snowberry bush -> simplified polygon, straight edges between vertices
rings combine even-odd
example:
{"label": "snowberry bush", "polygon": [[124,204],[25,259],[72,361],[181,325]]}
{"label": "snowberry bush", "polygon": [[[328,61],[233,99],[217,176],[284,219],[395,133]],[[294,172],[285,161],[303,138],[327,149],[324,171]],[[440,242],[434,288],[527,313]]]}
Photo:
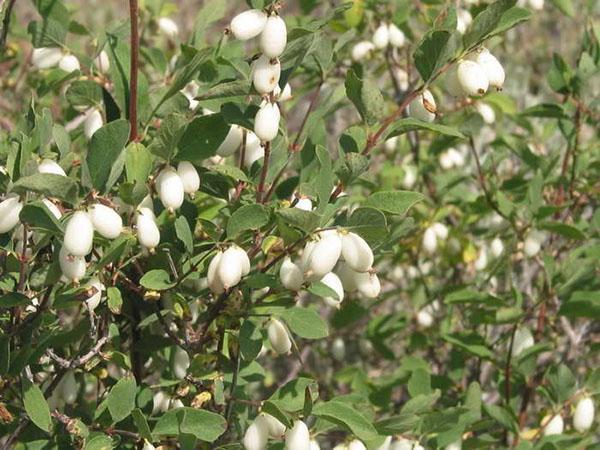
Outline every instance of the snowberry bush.
{"label": "snowberry bush", "polygon": [[600,442],[595,411],[600,393],[598,322],[600,311],[598,179],[600,164],[600,73],[599,5],[581,0],[527,1],[330,1],[208,0],[201,2],[129,1],[128,16],[124,2],[83,2],[68,0],[4,1],[0,5],[0,447],[4,449],[205,449],[368,450],[517,448],[522,450],[598,448]]}

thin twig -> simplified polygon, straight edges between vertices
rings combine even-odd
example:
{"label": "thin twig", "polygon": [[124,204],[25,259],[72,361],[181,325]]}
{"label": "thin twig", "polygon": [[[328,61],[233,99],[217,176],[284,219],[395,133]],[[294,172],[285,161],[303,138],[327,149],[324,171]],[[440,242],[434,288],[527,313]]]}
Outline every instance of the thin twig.
{"label": "thin twig", "polygon": [[130,133],[129,140],[130,142],[138,140],[137,121],[137,91],[138,79],[139,57],[139,44],[138,23],[139,19],[138,0],[129,0],[130,16],[130,85],[129,108]]}
{"label": "thin twig", "polygon": [[263,195],[265,187],[265,183],[268,171],[269,161],[271,146],[271,142],[266,142],[264,149],[264,155],[263,164],[261,172],[260,179],[256,194],[256,201],[259,203],[264,203],[267,197]]}
{"label": "thin twig", "polygon": [[8,0],[8,4],[5,11],[2,21],[2,29],[0,33],[0,51],[3,51],[6,44],[10,23],[13,8],[17,0]]}

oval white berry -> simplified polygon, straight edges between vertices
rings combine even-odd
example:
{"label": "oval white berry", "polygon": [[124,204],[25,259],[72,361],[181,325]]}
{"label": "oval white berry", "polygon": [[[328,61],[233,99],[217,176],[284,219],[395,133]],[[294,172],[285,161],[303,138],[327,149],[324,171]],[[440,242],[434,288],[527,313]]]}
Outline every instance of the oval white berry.
{"label": "oval white berry", "polygon": [[483,102],[478,102],[475,104],[475,108],[482,118],[485,124],[494,124],[496,117],[494,109],[488,104]]}
{"label": "oval white berry", "polygon": [[436,117],[435,113],[437,110],[435,101],[430,91],[426,89],[413,100],[411,102],[408,106],[407,111],[410,116],[414,118],[428,122],[432,122]]}
{"label": "oval white berry", "polygon": [[265,450],[268,441],[269,433],[268,423],[264,415],[258,415],[247,429],[244,435],[243,442],[245,450]]}
{"label": "oval white berry", "polygon": [[80,69],[80,65],[79,61],[77,57],[71,54],[65,54],[59,62],[58,67],[62,70],[69,73]]}
{"label": "oval white berry", "polygon": [[531,332],[528,328],[524,327],[519,327],[516,331],[513,339],[512,356],[517,357],[527,349],[531,347],[535,344],[534,338]]}
{"label": "oval white berry", "polygon": [[375,273],[370,273],[366,272],[357,274],[356,283],[358,291],[366,298],[371,299],[377,298],[381,291],[381,286],[380,281],[378,277]]}
{"label": "oval white berry", "polygon": [[[387,436],[384,441],[377,449],[378,450],[390,450],[392,440],[392,436]],[[363,342],[370,342],[368,341],[360,341]]]}
{"label": "oval white berry", "polygon": [[159,391],[154,394],[153,399],[153,405],[152,414],[165,413],[169,408],[170,398],[168,394],[163,391]]}
{"label": "oval white berry", "polygon": [[222,251],[218,251],[213,258],[209,264],[207,274],[207,281],[209,289],[215,294],[220,294],[224,292],[224,287],[222,283],[218,274],[218,271],[223,253]]}
{"label": "oval white berry", "polygon": [[194,165],[189,162],[185,161],[181,161],[177,167],[177,173],[181,180],[183,185],[184,192],[188,194],[193,194],[199,189],[200,185],[200,178],[198,173]]}
{"label": "oval white berry", "polygon": [[340,337],[336,337],[332,343],[331,348],[332,357],[338,361],[344,361],[346,354],[346,346],[344,340]]}
{"label": "oval white berry", "polygon": [[340,235],[342,244],[341,251],[341,255],[344,259],[347,265],[357,272],[365,272],[371,268],[374,260],[373,252],[367,242],[362,237],[355,233],[349,232],[350,233]]}
{"label": "oval white berry", "polygon": [[233,247],[229,247],[223,254],[219,263],[217,274],[223,286],[226,290],[238,284],[243,276],[244,264],[240,253]]}
{"label": "oval white berry", "polygon": [[60,210],[53,202],[46,198],[42,199],[42,201],[44,204],[54,216],[56,219],[60,219],[62,217],[62,213]]}
{"label": "oval white berry", "polygon": [[166,17],[162,17],[158,19],[158,27],[161,32],[170,38],[175,38],[179,32],[179,28],[177,24],[173,19]]}
{"label": "oval white berry", "polygon": [[269,341],[274,351],[278,354],[287,354],[291,349],[292,343],[286,328],[279,320],[272,318],[269,323],[267,330]]}
{"label": "oval white berry", "polygon": [[110,67],[110,61],[107,53],[103,50],[101,50],[94,60],[94,64],[97,69],[100,73],[105,74],[109,71]]}
{"label": "oval white berry", "polygon": [[462,88],[462,86],[458,78],[458,65],[453,65],[448,71],[445,78],[445,87],[449,94],[454,97],[463,97],[465,94]]}
{"label": "oval white berry", "polygon": [[434,318],[430,309],[426,307],[418,311],[416,319],[417,319],[417,323],[422,327],[424,328],[428,328],[432,326],[434,321]]}
{"label": "oval white berry", "polygon": [[532,257],[536,255],[540,251],[541,247],[541,239],[539,235],[534,231],[527,234],[525,238],[523,248],[525,253],[528,257]]}
{"label": "oval white berry", "polygon": [[295,208],[300,209],[306,211],[312,211],[313,207],[312,201],[309,197],[303,196],[299,197],[295,197],[297,198],[297,200],[294,206]]}
{"label": "oval white berry", "polygon": [[593,401],[590,397],[584,397],[578,401],[575,410],[573,417],[573,425],[576,430],[583,433],[591,428],[594,421],[595,409]]}
{"label": "oval white berry", "polygon": [[64,246],[71,255],[78,256],[84,256],[90,253],[92,249],[94,228],[87,212],[83,211],[76,211],[68,221],[66,226],[64,238]]}
{"label": "oval white berry", "polygon": [[473,20],[471,13],[467,10],[462,8],[457,10],[457,28],[456,28],[459,33],[464,34],[472,22]]}
{"label": "oval white berry", "polygon": [[278,86],[281,73],[281,67],[280,62],[276,59],[272,59],[264,55],[255,60],[252,65],[252,79],[255,90],[260,94],[268,94],[274,91]]}
{"label": "oval white berry", "polygon": [[375,47],[379,49],[383,49],[388,46],[390,37],[389,32],[389,28],[387,24],[383,23],[378,26],[373,35],[373,39],[372,40]]}
{"label": "oval white berry", "polygon": [[358,289],[357,282],[358,277],[359,273],[354,270],[347,265],[344,261],[340,261],[336,266],[335,273],[340,280],[343,286],[343,290],[350,293],[354,292]]}
{"label": "oval white berry", "polygon": [[63,276],[67,279],[71,281],[78,282],[85,275],[86,269],[86,265],[85,258],[81,256],[74,256],[70,255],[68,250],[63,246],[59,253],[59,263]]}
{"label": "oval white berry", "polygon": [[320,239],[311,246],[305,246],[306,258],[303,254],[304,264],[303,270],[307,278],[312,279],[317,279],[321,278],[332,271],[340,257],[342,249],[342,242],[338,232],[320,233]]}
{"label": "oval white berry", "polygon": [[253,131],[247,131],[246,140],[246,146],[244,156],[244,163],[245,167],[250,168],[254,162],[264,157],[264,149],[261,144],[260,140]]}
{"label": "oval white berry", "polygon": [[62,399],[66,404],[72,404],[76,401],[78,393],[79,388],[73,371],[68,371],[61,380],[59,386]]}
{"label": "oval white berry", "polygon": [[297,291],[301,289],[304,281],[302,271],[299,266],[293,263],[289,257],[286,257],[283,262],[280,269],[279,274],[280,280],[282,284],[285,288],[290,290]]}
{"label": "oval white berry", "polygon": [[490,249],[492,253],[493,256],[497,258],[503,253],[504,249],[504,245],[501,239],[497,237],[492,240],[492,241],[490,245]]}
{"label": "oval white berry", "polygon": [[66,176],[65,172],[59,164],[54,161],[50,159],[43,159],[38,166],[38,173],[53,174],[64,176]]}
{"label": "oval white berry", "polygon": [[98,203],[89,207],[89,216],[95,230],[102,236],[108,239],[114,239],[120,235],[122,230],[123,225],[121,216],[111,208],[102,204]]}
{"label": "oval white berry", "polygon": [[369,41],[362,41],[354,45],[351,52],[352,59],[357,62],[363,62],[366,58],[370,56],[371,52],[375,49],[375,45]]}
{"label": "oval white berry", "polygon": [[156,179],[156,184],[159,197],[164,207],[170,210],[170,211],[178,209],[182,205],[184,198],[184,187],[181,179],[173,167],[165,167],[159,174]]}
{"label": "oval white berry", "polygon": [[221,143],[216,152],[218,156],[226,157],[232,155],[240,146],[242,142],[243,136],[243,128],[237,125],[232,125],[229,130],[223,143]]}
{"label": "oval white berry", "polygon": [[436,222],[431,225],[431,227],[434,231],[436,235],[439,239],[443,240],[447,239],[449,232],[448,227],[442,223],[438,222]]}
{"label": "oval white berry", "polygon": [[389,42],[393,47],[400,48],[404,46],[406,40],[404,32],[399,28],[395,24],[391,23],[388,28],[389,38]]}
{"label": "oval white berry", "polygon": [[230,30],[237,39],[243,40],[247,40],[259,35],[263,30],[267,22],[267,14],[263,11],[256,9],[251,9],[239,14],[232,19],[230,26]]}
{"label": "oval white berry", "polygon": [[275,439],[279,439],[283,437],[286,431],[286,427],[283,423],[273,416],[269,414],[263,414],[264,420],[266,421],[268,428],[269,436]]}
{"label": "oval white berry", "polygon": [[139,242],[142,246],[151,250],[158,246],[160,239],[160,232],[156,223],[154,214],[150,208],[142,207],[138,209],[136,216],[136,221],[137,237]]}
{"label": "oval white berry", "polygon": [[272,15],[267,20],[263,30],[260,36],[260,48],[264,55],[269,58],[277,58],[284,52],[287,41],[287,30],[285,22],[279,15]]}
{"label": "oval white berry", "polygon": [[528,3],[531,9],[535,10],[539,10],[538,11],[543,9],[545,1],[543,0],[529,0]]}
{"label": "oval white berry", "polygon": [[261,141],[266,142],[274,140],[278,133],[279,129],[280,113],[278,105],[275,103],[266,103],[262,106],[261,106],[255,117],[254,132]]}
{"label": "oval white berry", "polygon": [[92,277],[87,285],[87,289],[93,289],[96,291],[92,295],[85,300],[87,307],[89,311],[94,311],[100,303],[103,293],[106,289],[104,284],[96,277]]}
{"label": "oval white berry", "polygon": [[273,93],[274,93],[275,97],[278,102],[284,102],[289,100],[293,97],[292,95],[292,91],[290,83],[286,83],[283,89],[283,91],[278,85],[275,89]]}
{"label": "oval white berry", "polygon": [[321,448],[317,440],[315,439],[311,439],[310,441],[310,445],[309,450],[321,450]]}
{"label": "oval white berry", "polygon": [[463,91],[468,96],[480,96],[487,92],[489,85],[489,81],[482,67],[477,62],[469,60],[464,60],[459,62],[457,68],[457,77]]}
{"label": "oval white berry", "polygon": [[310,438],[309,431],[306,425],[303,421],[297,420],[293,423],[293,427],[286,432],[285,439],[285,450],[310,450]]}
{"label": "oval white berry", "polygon": [[404,169],[404,177],[402,181],[402,185],[407,189],[411,189],[415,184],[417,180],[417,169],[413,166],[405,166]]}
{"label": "oval white berry", "polygon": [[366,446],[359,440],[355,439],[348,443],[347,449],[348,447],[348,450],[367,450]]}
{"label": "oval white berry", "polygon": [[564,420],[560,414],[557,414],[552,417],[548,415],[542,421],[542,426],[544,427],[543,432],[544,436],[559,435],[563,433],[564,427]]}
{"label": "oval white berry", "polygon": [[95,132],[103,126],[103,117],[101,113],[98,109],[94,108],[88,112],[85,119],[84,124],[84,134],[87,139],[91,139]]}
{"label": "oval white berry", "polygon": [[458,440],[446,446],[444,450],[461,450],[462,448],[462,441],[460,440]]}
{"label": "oval white berry", "polygon": [[505,72],[503,67],[494,55],[491,54],[487,49],[483,48],[470,57],[479,64],[486,76],[489,82],[489,86],[495,87],[497,89],[502,89],[505,79]]}
{"label": "oval white berry", "polygon": [[178,346],[174,349],[173,360],[173,372],[174,376],[178,379],[184,379],[187,374],[187,371],[190,365],[190,359],[188,353],[183,349]]}
{"label": "oval white berry", "polygon": [[335,273],[331,272],[321,278],[321,282],[333,290],[337,295],[337,299],[332,297],[325,297],[324,300],[327,305],[333,307],[339,308],[344,298],[344,289],[341,280]]}
{"label": "oval white berry", "polygon": [[39,48],[35,48],[32,53],[31,59],[32,65],[38,69],[47,69],[56,66],[63,57],[63,53],[61,49],[56,47],[43,47]]}
{"label": "oval white berry", "polygon": [[243,250],[240,246],[234,245],[230,248],[237,256],[242,269],[242,276],[245,276],[249,274],[251,267],[250,261],[248,255],[245,250]]}
{"label": "oval white berry", "polygon": [[423,236],[422,243],[423,248],[427,253],[432,254],[436,251],[437,247],[437,235],[435,231],[432,227],[428,227],[425,231]]}
{"label": "oval white berry", "polygon": [[12,230],[19,222],[19,215],[23,207],[23,205],[18,196],[11,196],[0,202],[0,234],[8,232]]}

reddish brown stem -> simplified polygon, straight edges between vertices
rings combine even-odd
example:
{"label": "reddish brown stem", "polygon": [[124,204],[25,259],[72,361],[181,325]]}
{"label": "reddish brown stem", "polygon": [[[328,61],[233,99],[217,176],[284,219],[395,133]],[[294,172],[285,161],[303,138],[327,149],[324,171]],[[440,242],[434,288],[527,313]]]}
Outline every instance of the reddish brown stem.
{"label": "reddish brown stem", "polygon": [[139,58],[139,34],[138,29],[139,15],[138,0],[129,0],[130,16],[130,25],[131,29],[130,34],[130,86],[129,109],[130,134],[129,141],[138,141],[137,118],[137,92],[138,80]]}
{"label": "reddish brown stem", "polygon": [[265,188],[265,182],[268,171],[269,159],[270,156],[271,142],[266,142],[264,149],[264,157],[259,184],[257,189],[256,198],[257,203],[264,203],[266,196],[263,195]]}

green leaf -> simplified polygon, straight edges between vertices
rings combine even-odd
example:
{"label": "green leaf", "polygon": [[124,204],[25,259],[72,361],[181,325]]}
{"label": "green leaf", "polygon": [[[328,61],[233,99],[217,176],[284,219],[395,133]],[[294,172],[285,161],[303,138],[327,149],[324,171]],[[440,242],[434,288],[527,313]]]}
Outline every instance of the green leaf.
{"label": "green leaf", "polygon": [[168,162],[175,152],[178,144],[186,129],[187,121],[186,117],[182,114],[175,113],[171,113],[162,121],[156,137],[148,148],[151,153],[162,158]]}
{"label": "green leaf", "polygon": [[350,217],[347,224],[348,227],[361,236],[371,245],[376,245],[385,239],[388,235],[387,221],[384,213],[377,209],[372,207],[360,207],[355,210]]}
{"label": "green leaf", "polygon": [[246,319],[240,328],[239,335],[240,352],[245,361],[253,361],[259,353],[262,347],[263,338],[262,336],[260,327],[253,321]]}
{"label": "green leaf", "polygon": [[234,238],[242,232],[248,230],[258,230],[269,222],[269,212],[263,205],[257,204],[250,204],[242,206],[235,211],[230,218],[227,224],[227,236],[230,238]]}
{"label": "green leaf", "polygon": [[18,306],[25,306],[30,305],[31,301],[28,297],[23,294],[15,292],[11,292],[0,297],[0,308],[7,308],[5,309],[12,308]]}
{"label": "green leaf", "polygon": [[57,234],[62,234],[63,230],[62,225],[54,215],[42,201],[37,201],[25,205],[20,213],[20,218],[21,222],[28,224],[30,227],[45,230]]}
{"label": "green leaf", "polygon": [[93,187],[101,192],[105,192],[111,187],[109,181],[111,174],[119,159],[128,140],[130,129],[129,122],[123,119],[120,119],[109,123],[97,130],[92,137],[86,159],[86,164]]}
{"label": "green leaf", "polygon": [[121,314],[121,310],[123,302],[120,290],[116,287],[112,286],[107,288],[107,302],[109,310],[114,314]]}
{"label": "green leaf", "polygon": [[251,90],[251,84],[249,80],[236,80],[234,81],[219,83],[206,90],[196,98],[199,100],[217,99],[233,97],[245,96],[249,94]]}
{"label": "green leaf", "polygon": [[176,156],[177,160],[184,160],[192,162],[200,162],[205,159],[215,155],[216,151],[227,135],[229,131],[229,125],[225,122],[220,114],[211,114],[213,115],[202,116],[195,119],[187,125],[177,145],[178,149]]}
{"label": "green leaf", "polygon": [[454,334],[446,334],[442,336],[444,340],[459,347],[467,352],[479,357],[486,359],[493,359],[494,354],[487,346],[483,337],[475,333],[465,334],[460,334],[456,333]]}
{"label": "green leaf", "polygon": [[497,422],[504,427],[515,433],[518,433],[519,429],[516,418],[514,416],[508,409],[502,406],[495,405],[489,404],[483,404],[484,411]]}
{"label": "green leaf", "polygon": [[129,416],[135,407],[135,399],[137,386],[134,377],[128,376],[120,379],[111,389],[107,397],[107,406],[114,423],[118,423]]}
{"label": "green leaf", "polygon": [[30,382],[26,377],[22,377],[23,399],[24,408],[27,415],[35,425],[44,431],[49,432],[51,427],[51,419],[49,407],[47,402],[38,386]]}
{"label": "green leaf", "polygon": [[562,236],[569,239],[580,240],[585,240],[586,238],[585,234],[577,228],[573,226],[564,223],[551,221],[548,221],[537,224],[539,229],[547,230],[551,232]]}
{"label": "green leaf", "polygon": [[174,283],[171,282],[169,275],[165,270],[159,269],[154,269],[144,274],[140,280],[139,283],[146,288],[152,290],[165,290],[170,288],[174,286]]}
{"label": "green leaf", "polygon": [[354,408],[349,404],[334,400],[315,405],[312,412],[315,416],[324,418],[341,426],[351,432],[363,441],[367,441],[377,437],[377,431],[370,421],[358,410]]}
{"label": "green leaf", "polygon": [[384,106],[385,102],[381,93],[374,83],[369,80],[364,80],[360,79],[354,70],[350,70],[347,74],[345,82],[346,93],[348,97],[353,103],[367,125],[373,125],[384,116]]}
{"label": "green leaf", "polygon": [[36,192],[48,197],[57,198],[73,205],[77,201],[78,187],[74,179],[62,175],[42,173],[36,174],[21,178],[14,183],[12,191],[19,193],[24,193],[28,191]]}
{"label": "green leaf", "polygon": [[142,437],[152,443],[153,439],[152,434],[150,429],[146,418],[143,412],[139,408],[135,408],[131,414],[137,429],[139,433]]}
{"label": "green leaf", "polygon": [[185,216],[182,215],[177,218],[174,223],[176,234],[178,238],[184,245],[186,250],[189,254],[193,254],[193,235],[187,220]]}
{"label": "green leaf", "polygon": [[102,87],[97,82],[90,80],[75,80],[70,85],[66,93],[66,98],[69,103],[75,107],[86,106],[92,107],[101,105],[103,101],[103,96]]}
{"label": "green leaf", "polygon": [[240,181],[249,182],[249,180],[242,170],[236,167],[229,165],[212,165],[207,167],[208,171],[209,170],[230,178],[236,181]]}
{"label": "green leaf", "polygon": [[401,410],[401,414],[419,414],[430,411],[438,400],[440,398],[441,392],[438,388],[433,393],[424,395],[418,395],[412,398],[404,404]]}
{"label": "green leaf", "polygon": [[339,300],[337,293],[331,288],[322,282],[320,281],[315,281],[310,284],[307,290],[312,294],[322,298],[330,297],[335,300]]}
{"label": "green leaf", "polygon": [[396,214],[400,215],[404,214],[413,206],[424,199],[424,195],[418,192],[406,191],[382,191],[380,192],[376,192],[368,197],[365,201],[364,206],[373,208],[392,214]]}
{"label": "green leaf", "polygon": [[274,417],[284,424],[286,427],[291,428],[293,424],[288,415],[284,410],[280,408],[278,402],[274,401],[266,400],[262,406],[261,411]]}
{"label": "green leaf", "polygon": [[481,12],[475,17],[471,25],[463,37],[463,41],[465,48],[469,48],[485,39],[509,29],[521,22],[527,20],[532,15],[527,9],[514,7],[516,0],[499,0],[490,4]]}
{"label": "green leaf", "polygon": [[562,301],[559,311],[559,314],[572,318],[583,317],[595,318],[600,317],[600,292],[596,291],[575,291],[567,301]]}
{"label": "green leaf", "polygon": [[459,49],[459,36],[458,32],[451,33],[445,30],[432,30],[424,36],[415,52],[413,56],[416,68],[424,81],[427,82],[449,61],[454,58]]}
{"label": "green leaf", "polygon": [[100,435],[96,435],[88,441],[87,441],[85,446],[85,450],[112,450],[114,446],[112,440],[109,436],[102,434]]}
{"label": "green leaf", "polygon": [[305,401],[305,392],[307,387],[311,390],[313,402],[318,398],[318,386],[315,380],[301,377],[287,383],[272,394],[268,400],[277,404],[281,408],[288,412],[295,412],[300,411],[303,409]]}
{"label": "green leaf", "polygon": [[343,185],[348,186],[368,169],[369,165],[369,161],[367,157],[359,153],[345,153],[342,162],[336,171],[336,173]]}
{"label": "green leaf", "polygon": [[415,397],[419,395],[428,395],[432,393],[431,384],[431,377],[430,373],[426,370],[422,368],[418,368],[412,373],[408,383],[407,388],[409,393],[411,397]]}
{"label": "green leaf", "polygon": [[296,208],[283,208],[276,211],[276,214],[281,217],[286,224],[295,228],[297,228],[306,233],[310,233],[317,228],[321,219],[320,215],[312,211],[307,211]]}
{"label": "green leaf", "polygon": [[389,435],[402,434],[416,429],[421,419],[417,415],[409,413],[403,413],[399,415],[386,418],[379,421],[374,424],[375,428],[380,434]]}
{"label": "green leaf", "polygon": [[64,25],[57,21],[52,19],[49,19],[42,22],[38,21],[31,21],[28,26],[27,30],[32,37],[32,44],[35,48],[46,47],[57,47],[63,44],[65,41],[68,30]]}
{"label": "green leaf", "polygon": [[303,338],[310,339],[319,339],[327,337],[329,332],[327,323],[314,308],[292,307],[283,311],[280,316],[286,323],[291,331],[295,334]]}
{"label": "green leaf", "polygon": [[208,442],[214,442],[225,430],[227,425],[225,419],[218,414],[203,410],[198,410],[188,407],[184,407],[168,411],[160,417],[152,433],[159,436],[168,435],[190,434],[203,441]]}
{"label": "green leaf", "polygon": [[462,139],[466,139],[466,136],[457,130],[451,127],[435,123],[430,123],[412,118],[404,118],[395,122],[389,127],[389,131],[386,137],[386,139],[413,131],[418,130],[423,130],[432,131],[439,134]]}

